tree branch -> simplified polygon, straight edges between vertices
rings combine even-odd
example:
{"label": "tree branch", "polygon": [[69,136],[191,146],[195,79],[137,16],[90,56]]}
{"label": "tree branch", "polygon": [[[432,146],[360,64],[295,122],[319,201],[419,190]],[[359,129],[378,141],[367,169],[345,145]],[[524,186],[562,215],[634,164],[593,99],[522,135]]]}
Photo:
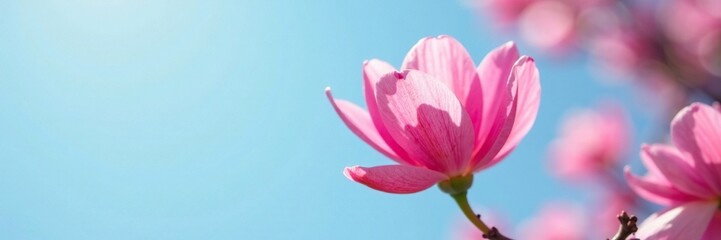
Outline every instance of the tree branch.
{"label": "tree branch", "polygon": [[[637,217],[632,215],[628,215],[625,211],[622,211],[621,214],[617,215],[617,219],[619,220],[620,226],[616,234],[612,239],[615,240],[632,240],[637,238],[628,239],[628,237],[635,233],[638,229],[637,224]],[[611,239],[606,239],[609,240]]]}

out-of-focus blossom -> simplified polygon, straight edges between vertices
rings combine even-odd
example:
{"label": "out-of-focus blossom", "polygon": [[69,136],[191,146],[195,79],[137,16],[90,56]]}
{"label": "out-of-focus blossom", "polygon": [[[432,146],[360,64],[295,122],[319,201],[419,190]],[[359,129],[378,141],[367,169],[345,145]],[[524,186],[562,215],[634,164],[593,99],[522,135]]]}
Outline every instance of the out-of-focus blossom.
{"label": "out-of-focus blossom", "polygon": [[606,27],[602,33],[603,37],[594,37],[589,39],[588,47],[595,64],[600,67],[604,73],[600,79],[607,81],[613,81],[616,79],[609,79],[607,70],[611,70],[615,74],[619,76],[628,76],[633,74],[636,70],[640,68],[654,51],[653,46],[649,46],[645,35],[627,26],[616,24],[621,26],[610,27]]}
{"label": "out-of-focus blossom", "polygon": [[655,214],[643,222],[637,233],[638,237],[645,240],[666,239],[702,239],[706,240],[719,239],[721,235],[721,212],[719,208],[721,201],[721,136],[721,113],[718,105],[714,107],[699,103],[694,103],[680,111],[673,120],[671,124],[671,137],[674,145],[655,144],[643,146],[641,150],[641,158],[648,171],[646,176],[641,177],[633,175],[627,166],[625,173],[628,181],[632,189],[641,196],[648,200],[668,207],[663,211]]}
{"label": "out-of-focus blossom", "polygon": [[614,105],[606,104],[598,110],[580,110],[568,116],[562,124],[559,136],[552,144],[550,148],[550,170],[560,177],[572,180],[594,177],[613,169],[622,160],[622,156],[631,137],[627,116],[620,107]]}
{"label": "out-of-focus blossom", "polygon": [[583,211],[578,207],[572,204],[555,202],[546,204],[535,217],[522,224],[519,230],[519,239],[548,240],[581,240],[585,239],[585,234],[586,224]]}
{"label": "out-of-focus blossom", "polygon": [[670,108],[674,112],[685,104],[686,89],[679,87],[678,74],[659,58],[656,47],[648,35],[627,26],[620,26],[616,28],[607,28],[603,35],[589,40],[589,49],[594,61],[594,68],[599,78],[607,82],[615,82],[621,79],[634,79],[634,84],[645,91],[640,92],[640,100],[650,106],[658,106],[656,111],[666,112]]}
{"label": "out-of-focus blossom", "polygon": [[709,78],[697,72],[703,72],[712,74],[717,77],[721,77],[721,65],[717,64],[720,58],[721,39],[719,36],[721,33],[721,5],[720,1],[698,0],[672,0],[663,5],[659,13],[659,17],[665,33],[674,44],[668,51],[683,60],[682,65],[689,74],[695,74],[697,79],[687,79],[691,84],[702,85]]}
{"label": "out-of-focus blossom", "polygon": [[637,205],[635,197],[631,191],[618,191],[613,190],[605,192],[598,200],[593,203],[594,204],[592,208],[590,208],[590,219],[593,223],[593,228],[588,230],[596,236],[612,236],[619,229],[619,222],[616,216],[623,211],[635,213],[637,212]]}
{"label": "out-of-focus blossom", "polygon": [[715,16],[714,7],[718,10],[721,6],[718,2],[714,5],[711,1],[683,0],[669,0],[663,5],[658,15],[665,18],[660,18],[661,24],[669,38],[674,41],[683,44],[697,45],[705,36],[719,30],[721,26],[721,16]]}
{"label": "out-of-focus blossom", "polygon": [[412,193],[424,190],[439,182],[458,177],[465,177],[496,164],[512,151],[530,129],[535,119],[540,99],[540,87],[538,71],[532,58],[525,56],[520,57],[514,43],[507,43],[490,52],[476,69],[470,56],[461,44],[449,36],[422,39],[408,52],[399,73],[389,64],[380,60],[370,60],[363,64],[363,76],[367,111],[348,101],[333,99],[329,87],[326,92],[328,98],[341,118],[352,131],[371,146],[399,164],[373,167],[349,167],[343,172],[348,178],[377,190],[392,193]]}
{"label": "out-of-focus blossom", "polygon": [[[493,0],[481,5],[504,26],[515,26],[523,39],[538,48],[553,54],[586,53],[591,57],[594,69],[602,73],[599,78],[606,82],[613,82],[619,80],[634,80],[638,86],[656,95],[658,86],[663,86],[673,99],[680,95],[684,103],[701,95],[721,102],[721,1],[713,0],[673,0],[651,1],[589,0],[531,0],[497,1]],[[676,100],[662,103],[663,112],[674,112],[681,107]],[[667,99],[663,96],[655,99]]]}
{"label": "out-of-focus blossom", "polygon": [[644,80],[638,80],[635,83],[643,87],[646,91],[641,92],[640,96],[642,104],[649,107],[643,110],[659,110],[665,113],[663,119],[669,119],[679,109],[686,105],[687,92],[683,88],[679,88],[678,83],[673,78],[675,77],[666,65],[656,62],[648,64],[637,70],[636,75]]}
{"label": "out-of-focus blossom", "polygon": [[530,43],[535,46],[542,49],[557,50],[563,50],[573,43],[576,37],[576,14],[571,6],[560,1],[539,1],[529,6],[521,15],[519,19],[519,29],[520,35]]}
{"label": "out-of-focus blossom", "polygon": [[588,220],[594,223],[594,227],[584,230],[588,236],[612,236],[617,230],[620,222],[615,218],[621,211],[636,212],[639,203],[630,189],[618,174],[628,146],[632,138],[628,116],[618,104],[605,103],[596,109],[590,109],[578,110],[567,116],[561,127],[559,136],[552,144],[550,148],[550,170],[560,178],[574,182],[581,180],[593,180],[583,182],[597,184],[594,192],[600,193],[598,198],[594,200],[594,205],[589,211]]}
{"label": "out-of-focus blossom", "polygon": [[[696,50],[699,60],[703,68],[708,72],[717,77],[721,77],[721,26],[719,29],[709,34],[702,38],[697,47]],[[713,86],[710,88],[717,89],[721,88],[719,85],[718,87],[719,81],[714,81],[709,84],[717,84],[717,86]]]}
{"label": "out-of-focus blossom", "polygon": [[587,14],[587,10],[599,8],[606,5],[611,1],[603,0],[493,0],[479,1],[481,6],[494,16],[494,22],[501,26],[508,26],[514,24],[518,25],[521,36],[536,47],[553,52],[561,51],[565,51],[576,47],[580,34],[588,24],[584,18]]}
{"label": "out-of-focus blossom", "polygon": [[490,10],[489,12],[494,15],[494,23],[501,25],[508,25],[514,23],[528,6],[535,2],[539,0],[471,0],[474,7],[481,8],[486,8]]}
{"label": "out-of-focus blossom", "polygon": [[[482,232],[476,227],[467,220],[463,219],[463,221],[458,221],[455,228],[451,238],[449,239],[456,240],[481,240],[485,239]],[[490,221],[484,219],[484,222],[491,224]]]}

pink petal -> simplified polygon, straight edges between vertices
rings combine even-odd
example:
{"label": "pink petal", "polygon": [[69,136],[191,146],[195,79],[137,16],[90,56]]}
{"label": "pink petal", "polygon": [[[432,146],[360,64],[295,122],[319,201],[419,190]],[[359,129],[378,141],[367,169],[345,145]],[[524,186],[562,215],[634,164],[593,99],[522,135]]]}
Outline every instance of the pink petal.
{"label": "pink petal", "polygon": [[493,166],[504,158],[496,158],[501,150],[507,142],[511,134],[518,111],[518,90],[519,92],[518,82],[522,79],[532,78],[537,73],[533,59],[524,55],[514,65],[510,76],[506,85],[505,95],[496,94],[497,97],[505,99],[505,102],[499,102],[506,105],[502,108],[498,108],[500,113],[495,116],[495,120],[490,130],[482,141],[483,145],[477,145],[472,160],[473,171],[478,171]]}
{"label": "pink petal", "polygon": [[707,227],[703,237],[702,236],[702,240],[717,240],[721,234],[721,212],[717,210]]}
{"label": "pink petal", "polygon": [[532,58],[528,58],[529,60],[521,67],[516,71],[519,71],[517,79],[518,89],[517,99],[518,103],[516,115],[510,135],[508,139],[499,152],[488,166],[489,167],[505,158],[518,144],[526,135],[529,132],[535,121],[540,103],[540,98],[541,90],[538,70]]}
{"label": "pink petal", "polygon": [[[506,96],[508,87],[507,85],[513,66],[520,57],[514,42],[509,42],[488,53],[480,64],[477,70],[481,82],[483,102],[483,110],[482,119],[489,121],[489,119],[496,119],[501,107],[507,107],[508,101]],[[480,127],[476,135],[477,139],[477,145],[481,145],[490,131],[493,125],[492,123],[488,124],[483,123]]]}
{"label": "pink petal", "polygon": [[354,181],[365,185],[371,188],[381,191],[391,193],[405,194],[418,192],[426,189],[432,186],[438,182],[447,179],[447,175],[420,167],[401,165],[385,165],[381,166],[367,168],[358,166],[348,167],[344,169],[344,175]]}
{"label": "pink petal", "polygon": [[629,167],[625,167],[624,172],[625,176],[630,188],[640,196],[647,200],[658,204],[667,206],[679,203],[680,202],[684,202],[699,199],[684,193],[675,188],[660,181],[651,176],[642,177],[638,177],[632,174]]}
{"label": "pink petal", "polygon": [[389,134],[380,117],[380,114],[377,107],[375,93],[376,85],[380,80],[382,76],[396,71],[394,67],[383,61],[374,59],[363,62],[363,77],[364,93],[366,102],[372,121],[381,137],[384,139],[390,149],[397,154],[399,158],[412,165],[418,165],[417,163],[408,157],[407,153],[395,141]]}
{"label": "pink petal", "polygon": [[429,37],[420,40],[408,53],[405,58],[401,69],[415,69],[430,74],[447,85],[460,101],[471,118],[474,129],[478,129],[482,119],[482,92],[478,75],[476,71],[473,61],[466,49],[455,39],[449,36],[442,35],[435,38]]}
{"label": "pink petal", "polygon": [[665,186],[672,187],[672,184],[658,168],[655,162],[649,155],[642,151],[640,153],[640,158],[642,163],[647,169],[647,173],[645,177],[648,180],[655,182],[656,184]]}
{"label": "pink petal", "polygon": [[697,175],[697,171],[691,167],[692,160],[688,160],[676,149],[674,147],[662,145],[644,145],[641,150],[642,158],[652,161],[655,166],[658,170],[674,187],[683,192],[697,197],[701,199],[709,199],[714,197],[708,186]]}
{"label": "pink petal", "polygon": [[694,103],[679,112],[673,120],[671,126],[671,133],[674,144],[681,150],[689,153],[696,162],[698,173],[710,186],[716,194],[721,194],[721,146],[721,117],[721,113],[707,105],[699,103]]}
{"label": "pink petal", "polygon": [[717,210],[717,203],[713,201],[702,202],[696,201],[678,206],[660,214],[660,215],[650,217],[642,223],[636,235],[639,239],[650,240],[701,239],[711,219]]}
{"label": "pink petal", "polygon": [[445,173],[450,176],[460,174],[467,165],[474,143],[473,130],[470,119],[458,100],[446,85],[436,79],[431,75],[415,70],[407,70],[402,73],[394,73],[384,76],[377,86],[376,98],[382,120],[393,139],[406,150],[410,158],[430,169]]}
{"label": "pink petal", "polygon": [[373,124],[369,114],[364,110],[358,106],[350,102],[343,100],[338,100],[333,98],[330,87],[325,89],[327,97],[333,106],[337,114],[350,130],[365,142],[378,151],[390,158],[400,163],[405,163],[405,161],[397,156],[393,150],[389,148],[389,147],[380,135]]}

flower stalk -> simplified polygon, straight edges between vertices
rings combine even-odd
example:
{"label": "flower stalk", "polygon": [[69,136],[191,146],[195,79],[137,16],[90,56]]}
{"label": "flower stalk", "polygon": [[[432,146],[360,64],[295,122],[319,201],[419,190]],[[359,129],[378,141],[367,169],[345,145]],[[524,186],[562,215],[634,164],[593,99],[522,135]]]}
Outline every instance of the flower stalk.
{"label": "flower stalk", "polygon": [[489,228],[481,219],[480,215],[477,215],[472,209],[467,199],[467,191],[472,186],[473,176],[471,173],[470,175],[454,177],[438,183],[439,188],[444,192],[450,195],[456,202],[463,213],[483,234],[484,238],[492,240],[509,240],[511,239],[504,236],[494,227]]}
{"label": "flower stalk", "polygon": [[464,192],[451,195],[456,202],[463,213],[475,226],[485,234],[489,234],[490,230],[488,226],[480,219],[480,215],[476,215],[470,206],[467,199],[467,193],[465,190]]}

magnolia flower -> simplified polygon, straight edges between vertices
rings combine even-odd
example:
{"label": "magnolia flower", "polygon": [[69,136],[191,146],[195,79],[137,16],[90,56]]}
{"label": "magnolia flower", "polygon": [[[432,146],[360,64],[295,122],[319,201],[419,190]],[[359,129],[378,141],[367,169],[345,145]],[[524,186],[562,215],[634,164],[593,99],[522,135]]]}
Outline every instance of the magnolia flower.
{"label": "magnolia flower", "polygon": [[[350,102],[333,98],[329,87],[326,94],[339,116],[352,131],[369,145],[396,162],[397,164],[372,167],[353,166],[344,169],[344,175],[352,180],[377,190],[390,193],[415,193],[426,189],[441,181],[451,184],[441,188],[447,192],[459,184],[464,186],[459,190],[465,192],[472,180],[472,174],[492,166],[499,162],[511,152],[530,129],[535,119],[540,99],[540,87],[538,71],[532,58],[526,56],[520,57],[515,45],[509,42],[490,52],[477,68],[463,46],[449,35],[422,39],[407,53],[399,72],[389,64],[380,60],[366,61],[363,65],[363,80],[367,111]],[[459,182],[447,181],[458,178]]]}
{"label": "magnolia flower", "polygon": [[554,141],[550,148],[550,169],[557,175],[566,179],[575,180],[599,175],[610,170],[621,161],[631,134],[627,117],[621,108],[614,105],[606,105],[597,110],[583,110],[575,112],[568,116],[562,124],[559,138]]}
{"label": "magnolia flower", "polygon": [[676,115],[671,124],[671,137],[674,145],[655,144],[642,146],[641,158],[648,171],[647,176],[641,177],[631,174],[627,166],[625,173],[627,180],[634,191],[647,200],[666,206],[665,210],[654,214],[642,223],[636,236],[645,240],[668,239],[703,239],[708,240],[721,238],[721,212],[719,207],[721,203],[721,114],[718,104],[713,107],[699,103],[695,103],[683,109]]}

